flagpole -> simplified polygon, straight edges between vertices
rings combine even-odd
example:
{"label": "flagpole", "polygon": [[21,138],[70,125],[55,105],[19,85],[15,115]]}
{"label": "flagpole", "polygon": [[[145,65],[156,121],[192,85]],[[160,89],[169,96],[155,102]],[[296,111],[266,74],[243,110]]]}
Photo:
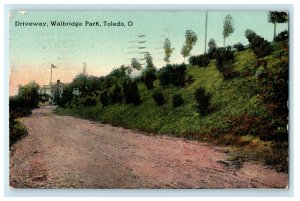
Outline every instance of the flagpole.
{"label": "flagpole", "polygon": [[52,63],[51,66],[51,73],[50,84],[52,87]]}

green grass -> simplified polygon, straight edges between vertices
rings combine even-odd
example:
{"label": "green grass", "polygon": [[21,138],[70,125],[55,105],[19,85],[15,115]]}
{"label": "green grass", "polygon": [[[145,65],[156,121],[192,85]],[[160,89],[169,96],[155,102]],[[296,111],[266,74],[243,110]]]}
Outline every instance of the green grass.
{"label": "green grass", "polygon": [[[215,60],[211,60],[209,66],[201,68],[193,66],[187,66],[187,76],[191,75],[194,81],[182,88],[172,87],[161,88],[157,79],[154,83],[155,88],[150,91],[148,91],[143,83],[138,83],[142,103],[138,106],[122,104],[111,105],[104,107],[99,103],[99,97],[97,97],[97,105],[93,107],[85,107],[81,105],[71,108],[57,108],[56,113],[63,115],[73,115],[93,120],[133,129],[149,132],[172,135],[178,137],[184,137],[190,139],[205,140],[209,139],[213,143],[221,143],[225,141],[234,146],[239,147],[247,145],[251,147],[249,151],[257,157],[262,154],[261,144],[269,149],[272,145],[261,141],[257,141],[256,137],[250,137],[245,133],[248,137],[246,141],[239,136],[235,136],[229,133],[223,136],[218,136],[219,140],[216,140],[213,131],[216,129],[225,129],[231,126],[228,122],[228,117],[236,116],[240,116],[244,114],[262,116],[266,113],[266,109],[259,98],[256,92],[257,84],[255,80],[255,70],[253,66],[257,59],[252,50],[248,49],[243,51],[235,53],[235,57],[234,70],[241,75],[225,82],[220,73],[217,69]],[[200,86],[204,87],[206,91],[212,94],[211,103],[214,109],[212,112],[204,116],[199,115],[196,109],[196,103],[194,99],[194,91]],[[161,90],[167,100],[165,105],[161,106],[157,106],[151,95],[156,90]],[[184,101],[184,104],[176,108],[172,107],[172,97],[174,93],[181,94]],[[270,55],[260,59],[266,59],[270,63],[278,62],[281,59],[276,57],[276,50]],[[276,43],[275,46],[279,50],[285,43]],[[245,71],[252,70],[252,74],[243,77]]]}

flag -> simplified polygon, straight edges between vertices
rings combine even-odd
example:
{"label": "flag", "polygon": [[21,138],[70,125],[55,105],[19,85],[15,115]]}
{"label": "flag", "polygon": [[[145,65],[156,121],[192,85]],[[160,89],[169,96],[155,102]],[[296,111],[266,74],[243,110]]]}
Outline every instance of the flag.
{"label": "flag", "polygon": [[55,68],[57,67],[52,64],[51,65],[51,68]]}

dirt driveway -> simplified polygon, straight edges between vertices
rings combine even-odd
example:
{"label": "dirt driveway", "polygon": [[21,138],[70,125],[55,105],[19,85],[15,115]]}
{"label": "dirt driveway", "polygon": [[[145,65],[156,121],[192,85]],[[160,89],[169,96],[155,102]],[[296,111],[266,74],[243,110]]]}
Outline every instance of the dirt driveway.
{"label": "dirt driveway", "polygon": [[18,188],[286,188],[288,181],[287,174],[277,172],[262,166],[250,163],[243,163],[240,168],[230,168],[231,164],[226,162],[228,155],[219,148],[210,146],[204,143],[162,136],[149,136],[129,130],[67,116],[58,116],[53,113],[53,107],[44,107],[34,110],[31,116],[23,119],[23,123],[28,127],[29,135],[14,146],[10,156],[10,186]]}

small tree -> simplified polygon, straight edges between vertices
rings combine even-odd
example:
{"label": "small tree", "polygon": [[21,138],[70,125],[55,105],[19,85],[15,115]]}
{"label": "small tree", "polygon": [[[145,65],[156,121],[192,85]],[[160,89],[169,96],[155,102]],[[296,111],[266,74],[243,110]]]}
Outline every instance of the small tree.
{"label": "small tree", "polygon": [[184,62],[185,62],[185,58],[188,57],[193,47],[196,43],[198,39],[196,33],[194,31],[190,30],[186,30],[185,35],[185,43],[182,48],[181,53],[182,54],[184,58]]}
{"label": "small tree", "polygon": [[286,23],[288,20],[288,14],[286,12],[270,11],[268,14],[268,20],[269,22],[274,24],[274,32],[273,39],[275,39],[276,35],[276,24],[279,23]]}
{"label": "small tree", "polygon": [[138,88],[137,83],[136,81],[133,82],[129,81],[129,82],[124,84],[125,98],[126,103],[128,104],[133,103],[135,105],[141,104],[140,103],[140,96]]}
{"label": "small tree", "polygon": [[155,68],[155,67],[153,63],[153,59],[149,52],[146,52],[144,56],[146,63],[146,68]]}
{"label": "small tree", "polygon": [[211,94],[205,92],[205,89],[202,87],[198,87],[200,88],[197,88],[194,94],[195,99],[197,103],[197,107],[198,111],[201,115],[204,115],[208,113],[210,104]]}
{"label": "small tree", "polygon": [[120,102],[122,102],[123,96],[122,98],[121,89],[119,86],[119,85],[116,84],[112,90],[111,94],[110,95],[111,102],[114,104]]}
{"label": "small tree", "polygon": [[212,59],[213,58],[216,56],[214,55],[217,50],[217,46],[215,40],[211,38],[208,43],[208,47],[209,47],[208,51],[207,56]]}
{"label": "small tree", "polygon": [[144,82],[147,88],[147,90],[150,90],[154,88],[153,83],[156,78],[157,78],[156,74],[156,70],[153,68],[151,69],[147,69],[144,73]]}
{"label": "small tree", "polygon": [[141,70],[141,68],[142,68],[140,63],[136,58],[132,58],[131,61],[131,66],[132,68],[137,70]]}
{"label": "small tree", "polygon": [[223,33],[222,31],[223,37],[223,47],[225,47],[225,39],[231,35],[234,31],[233,18],[231,15],[227,15],[224,20],[223,23]]}
{"label": "small tree", "polygon": [[164,47],[165,54],[164,61],[168,63],[170,62],[169,58],[170,58],[172,53],[175,48],[171,48],[171,43],[169,39],[167,38],[166,37],[164,44],[163,49]]}

